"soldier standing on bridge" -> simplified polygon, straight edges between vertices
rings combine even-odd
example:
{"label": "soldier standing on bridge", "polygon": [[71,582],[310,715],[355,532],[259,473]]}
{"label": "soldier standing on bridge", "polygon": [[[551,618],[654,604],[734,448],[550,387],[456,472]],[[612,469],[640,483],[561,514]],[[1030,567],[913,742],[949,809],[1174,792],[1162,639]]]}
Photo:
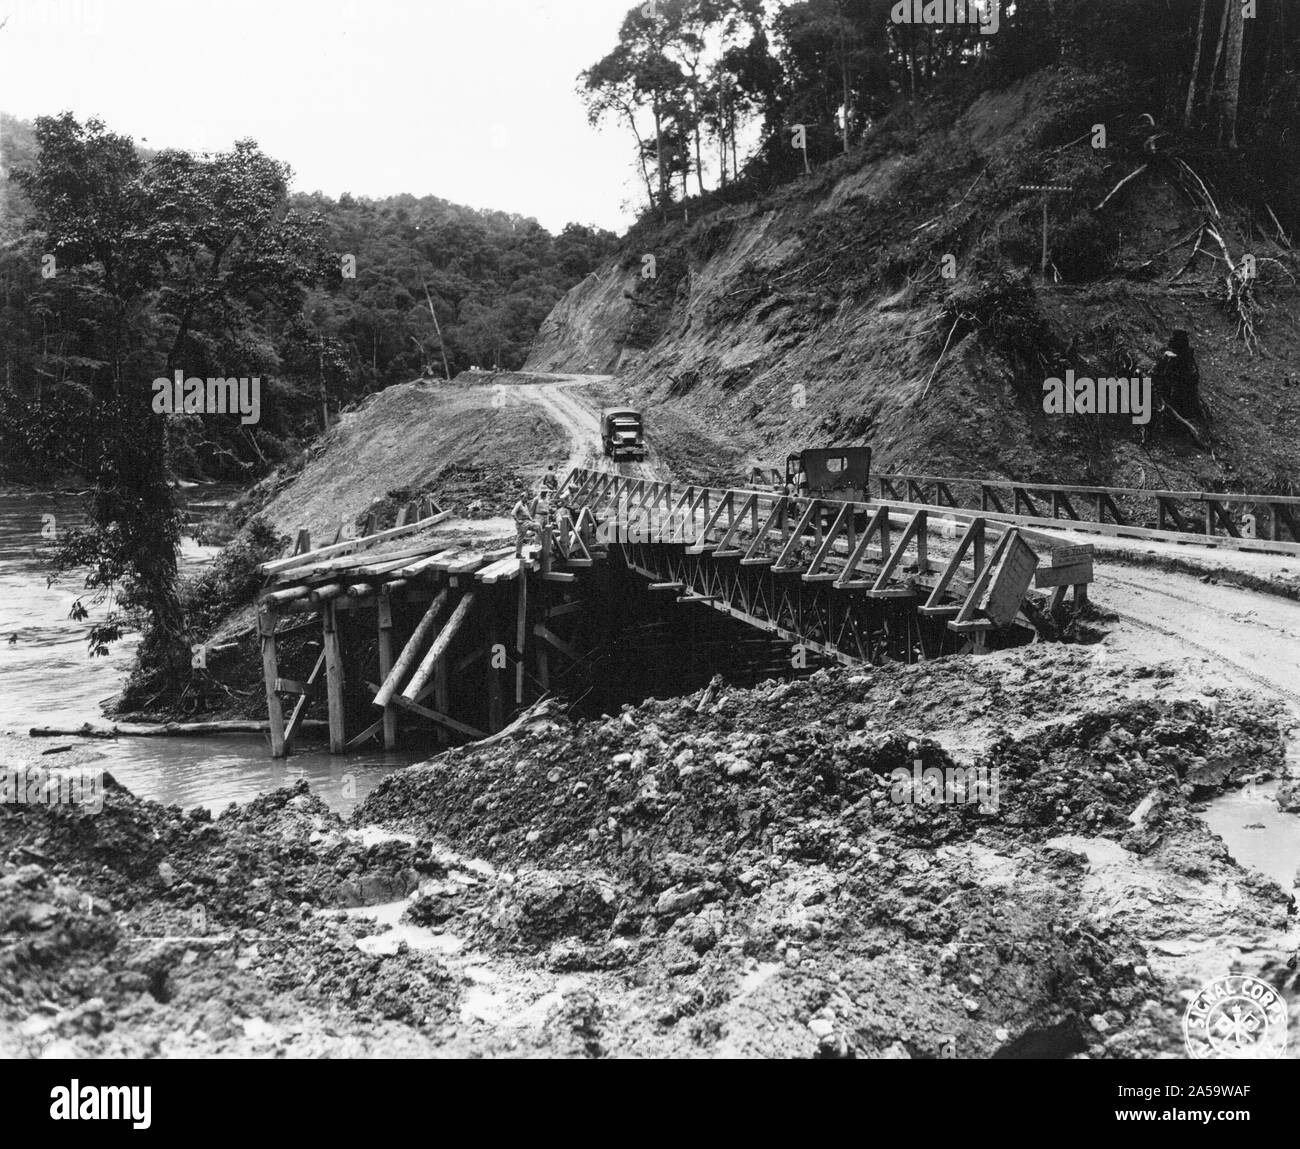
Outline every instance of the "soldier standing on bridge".
{"label": "soldier standing on bridge", "polygon": [[525,490],[520,495],[512,510],[512,516],[515,522],[517,535],[516,548],[516,558],[522,558],[523,547],[527,542],[535,540],[539,537],[541,528],[535,517],[536,499],[529,503],[529,492]]}
{"label": "soldier standing on bridge", "polygon": [[558,490],[558,479],[555,472],[554,464],[547,466],[547,470],[542,479],[542,489],[553,494]]}

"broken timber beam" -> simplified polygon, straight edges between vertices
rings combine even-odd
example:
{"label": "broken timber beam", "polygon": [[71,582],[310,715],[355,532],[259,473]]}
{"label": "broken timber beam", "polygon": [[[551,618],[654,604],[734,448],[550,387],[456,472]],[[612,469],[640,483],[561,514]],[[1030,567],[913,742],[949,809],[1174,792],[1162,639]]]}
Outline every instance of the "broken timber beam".
{"label": "broken timber beam", "polygon": [[284,559],[259,564],[258,571],[264,574],[275,574],[302,566],[313,564],[322,559],[353,552],[359,548],[365,549],[378,542],[397,537],[430,527],[452,516],[452,512],[448,511],[365,537],[335,544]]}
{"label": "broken timber beam", "polygon": [[302,724],[305,711],[310,695],[309,690],[316,682],[325,664],[325,653],[322,649],[305,684],[308,690],[299,697],[296,703],[284,736],[286,754],[291,747],[295,736]]}

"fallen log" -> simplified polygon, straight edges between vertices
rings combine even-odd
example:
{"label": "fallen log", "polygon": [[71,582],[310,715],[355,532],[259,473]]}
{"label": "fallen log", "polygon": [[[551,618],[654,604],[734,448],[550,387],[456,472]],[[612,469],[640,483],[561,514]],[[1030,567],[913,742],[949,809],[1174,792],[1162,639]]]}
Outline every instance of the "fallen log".
{"label": "fallen log", "polygon": [[[32,727],[29,732],[30,737],[59,737],[74,736],[109,739],[121,736],[156,737],[167,736],[206,736],[245,733],[269,733],[270,725],[266,721],[215,720],[206,722],[188,723],[170,722],[153,724],[135,723],[120,723],[104,727],[85,723],[80,728],[62,727]],[[299,728],[325,728],[328,724],[322,720],[307,720],[299,723]]]}

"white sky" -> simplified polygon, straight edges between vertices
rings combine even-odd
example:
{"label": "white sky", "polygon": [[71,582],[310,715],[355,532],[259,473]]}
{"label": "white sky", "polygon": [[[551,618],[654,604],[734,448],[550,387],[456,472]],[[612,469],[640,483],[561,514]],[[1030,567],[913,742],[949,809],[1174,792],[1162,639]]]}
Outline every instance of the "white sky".
{"label": "white sky", "polygon": [[154,147],[221,151],[245,136],[293,168],[295,190],[375,196],[406,192],[532,216],[554,232],[571,220],[622,231],[638,206],[633,144],[625,128],[611,121],[599,131],[589,128],[575,89],[577,74],[614,48],[619,26],[632,0],[0,0],[0,107],[24,120],[69,109],[81,120],[97,114],[111,129]]}

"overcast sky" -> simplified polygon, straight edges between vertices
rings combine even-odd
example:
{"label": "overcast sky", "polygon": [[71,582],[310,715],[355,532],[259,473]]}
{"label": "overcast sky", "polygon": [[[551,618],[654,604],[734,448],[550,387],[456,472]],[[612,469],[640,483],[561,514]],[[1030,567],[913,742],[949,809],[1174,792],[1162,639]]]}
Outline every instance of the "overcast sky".
{"label": "overcast sky", "polygon": [[80,120],[96,114],[116,131],[154,148],[172,146],[197,151],[227,149],[237,138],[252,137],[269,154],[292,165],[295,190],[379,196],[404,192],[533,216],[553,232],[572,220],[622,231],[636,206],[632,148],[624,130],[612,122],[599,132],[590,128],[575,90],[577,74],[613,48],[628,0],[0,0],[0,105],[0,109],[25,119],[70,109]]}

